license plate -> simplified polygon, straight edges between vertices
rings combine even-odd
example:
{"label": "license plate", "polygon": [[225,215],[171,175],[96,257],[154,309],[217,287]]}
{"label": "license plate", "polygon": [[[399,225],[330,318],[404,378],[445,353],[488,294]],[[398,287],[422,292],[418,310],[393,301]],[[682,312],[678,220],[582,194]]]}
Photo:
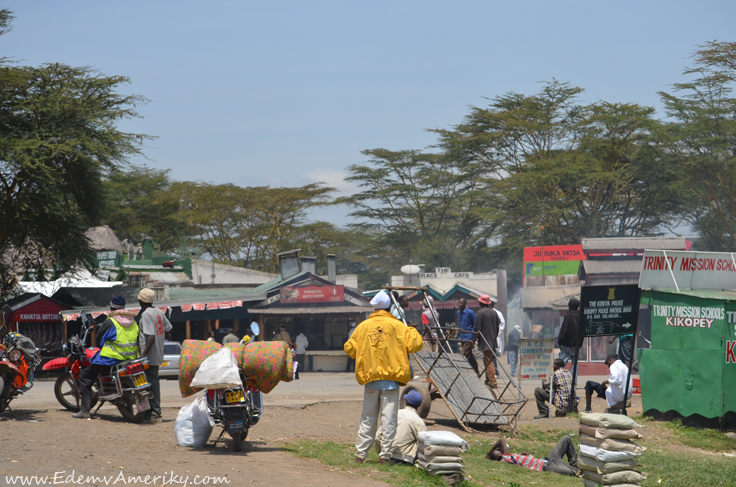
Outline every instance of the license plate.
{"label": "license plate", "polygon": [[146,378],[145,374],[138,374],[133,377],[134,386],[137,387],[141,387],[149,384]]}
{"label": "license plate", "polygon": [[243,402],[244,400],[244,396],[242,390],[239,390],[235,391],[228,391],[225,393],[225,397],[226,403],[236,403]]}
{"label": "license plate", "polygon": [[136,402],[136,408],[138,413],[146,411],[150,409],[149,397],[145,397]]}

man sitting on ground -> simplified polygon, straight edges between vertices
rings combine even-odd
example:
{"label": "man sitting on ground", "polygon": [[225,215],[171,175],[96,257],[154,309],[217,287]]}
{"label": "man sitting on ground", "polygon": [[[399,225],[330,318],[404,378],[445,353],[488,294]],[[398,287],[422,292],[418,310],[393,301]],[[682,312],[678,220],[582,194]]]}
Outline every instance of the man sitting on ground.
{"label": "man sitting on ground", "polygon": [[[556,412],[556,416],[561,417],[565,416],[569,399],[572,393],[572,375],[565,367],[564,361],[560,359],[555,359],[553,365],[554,370],[553,377],[554,398],[552,400],[552,404],[557,408]],[[545,403],[550,401],[549,381],[543,380],[542,387],[535,388],[535,397],[539,414],[533,419],[539,419],[549,417],[549,408]],[[578,401],[576,396],[575,403],[576,409]]]}
{"label": "man sitting on ground", "polygon": [[[403,396],[406,404],[404,408],[398,411],[396,434],[392,446],[390,462],[396,464],[414,465],[417,457],[418,445],[418,433],[428,430],[422,418],[418,415],[417,410],[422,402],[422,394],[415,390],[413,390]],[[380,452],[380,446],[382,434],[380,427],[376,439],[376,449]]]}
{"label": "man sitting on ground", "polygon": [[[600,384],[593,381],[587,381],[585,386],[586,396],[586,408],[584,412],[588,413],[592,412],[591,405],[593,391],[597,393],[598,397],[606,399],[608,404],[609,408],[622,408],[624,399],[626,378],[628,377],[628,367],[620,360],[616,354],[608,356],[605,363],[609,367],[610,373],[609,379]],[[633,392],[633,381],[629,378],[628,396],[626,400],[631,399]]]}
{"label": "man sitting on ground", "polygon": [[[569,436],[563,436],[552,450],[548,456],[541,459],[537,459],[525,451],[520,454],[512,454],[503,438],[499,439],[485,457],[490,460],[501,461],[539,471],[553,472],[570,476],[576,476],[580,470],[577,467],[577,454],[574,446]],[[568,464],[563,461],[564,455],[568,457]]]}

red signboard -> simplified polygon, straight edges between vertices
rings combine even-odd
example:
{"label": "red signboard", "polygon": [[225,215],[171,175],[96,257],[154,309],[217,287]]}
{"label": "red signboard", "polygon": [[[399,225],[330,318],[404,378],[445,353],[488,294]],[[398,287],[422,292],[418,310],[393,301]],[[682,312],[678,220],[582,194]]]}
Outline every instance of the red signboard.
{"label": "red signboard", "polygon": [[559,246],[529,247],[524,249],[524,262],[560,261],[576,261],[587,260],[581,245],[563,245]]}
{"label": "red signboard", "polygon": [[59,311],[69,309],[65,306],[44,296],[40,296],[39,299],[29,300],[27,305],[17,308],[13,313],[12,318],[14,322],[49,322],[60,321]]}
{"label": "red signboard", "polygon": [[321,302],[340,302],[344,301],[344,289],[342,285],[337,285],[333,286],[317,286],[295,287],[280,287],[280,301],[283,303],[298,303]]}

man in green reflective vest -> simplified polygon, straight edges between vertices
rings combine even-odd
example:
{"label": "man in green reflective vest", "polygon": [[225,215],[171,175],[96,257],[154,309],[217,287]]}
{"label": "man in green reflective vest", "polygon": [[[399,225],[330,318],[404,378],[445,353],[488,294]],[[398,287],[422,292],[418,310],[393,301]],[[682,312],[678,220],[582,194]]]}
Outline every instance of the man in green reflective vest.
{"label": "man in green reflective vest", "polygon": [[138,343],[139,327],[135,319],[137,313],[125,311],[125,301],[122,296],[117,296],[110,301],[111,312],[106,320],[97,331],[97,343],[100,349],[90,361],[90,365],[80,373],[79,388],[81,396],[81,410],[71,416],[75,418],[84,419],[89,418],[89,414],[91,399],[91,388],[98,376],[109,373],[112,366],[121,362],[136,359],[139,354],[139,347]]}

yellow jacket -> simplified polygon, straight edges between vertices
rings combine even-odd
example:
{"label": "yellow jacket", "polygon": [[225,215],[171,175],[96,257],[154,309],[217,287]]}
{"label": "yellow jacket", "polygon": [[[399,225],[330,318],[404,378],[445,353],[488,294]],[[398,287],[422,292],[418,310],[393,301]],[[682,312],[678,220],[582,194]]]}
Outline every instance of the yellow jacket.
{"label": "yellow jacket", "polygon": [[403,322],[397,319],[386,310],[377,310],[371,314],[369,318],[358,325],[350,338],[344,345],[344,349],[349,357],[356,359],[355,370],[357,382],[362,385],[366,383],[378,380],[392,380],[404,385],[411,379],[409,366],[408,353],[414,353],[422,349],[423,340],[415,328],[406,326]]}

